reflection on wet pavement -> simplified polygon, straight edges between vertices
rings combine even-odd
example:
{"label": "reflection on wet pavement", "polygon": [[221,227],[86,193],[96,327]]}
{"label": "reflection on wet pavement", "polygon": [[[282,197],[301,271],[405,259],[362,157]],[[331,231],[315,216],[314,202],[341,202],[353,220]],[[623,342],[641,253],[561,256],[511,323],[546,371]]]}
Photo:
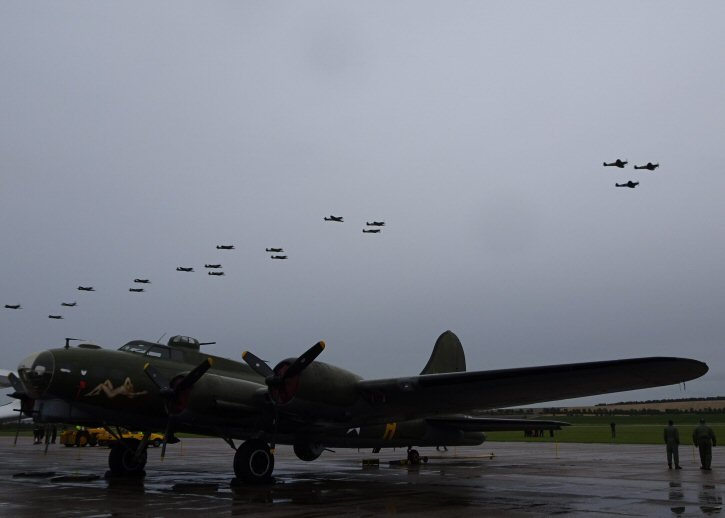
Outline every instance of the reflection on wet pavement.
{"label": "reflection on wet pavement", "polygon": [[239,483],[233,477],[232,463],[233,451],[220,440],[194,439],[184,441],[183,448],[170,447],[164,462],[150,452],[145,478],[106,478],[108,449],[92,448],[50,449],[47,455],[22,445],[14,449],[10,441],[0,438],[0,451],[4,462],[0,464],[0,516],[42,515],[52,504],[53,516],[192,516],[201,512],[224,516],[265,514],[275,516],[305,516],[406,514],[457,516],[531,516],[559,514],[650,516],[696,516],[720,514],[722,507],[722,484],[716,460],[714,470],[706,475],[688,465],[677,474],[662,468],[660,449],[652,446],[602,445],[559,445],[557,449],[546,443],[486,443],[486,456],[480,448],[461,448],[431,459],[427,465],[391,467],[388,462],[404,456],[404,451],[382,451],[378,467],[363,467],[363,459],[373,457],[369,452],[336,452],[312,462],[298,461],[289,448],[277,447],[275,483],[267,486],[251,486]]}

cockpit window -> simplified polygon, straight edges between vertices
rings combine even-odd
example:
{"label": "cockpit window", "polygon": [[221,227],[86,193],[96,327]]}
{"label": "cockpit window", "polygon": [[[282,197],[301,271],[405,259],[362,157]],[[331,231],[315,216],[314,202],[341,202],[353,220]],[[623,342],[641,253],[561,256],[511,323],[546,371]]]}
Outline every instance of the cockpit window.
{"label": "cockpit window", "polygon": [[136,354],[144,355],[155,358],[165,359],[169,359],[171,355],[168,347],[151,343],[138,341],[139,342],[130,342],[122,346],[119,350]]}
{"label": "cockpit window", "polygon": [[136,343],[127,343],[118,350],[139,354],[145,354],[151,346],[150,344]]}

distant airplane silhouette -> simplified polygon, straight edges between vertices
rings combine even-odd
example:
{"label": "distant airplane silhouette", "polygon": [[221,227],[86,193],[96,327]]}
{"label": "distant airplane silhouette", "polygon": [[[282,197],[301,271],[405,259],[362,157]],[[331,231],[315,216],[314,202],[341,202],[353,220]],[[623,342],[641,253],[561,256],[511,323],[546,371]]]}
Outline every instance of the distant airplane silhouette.
{"label": "distant airplane silhouette", "polygon": [[61,315],[48,315],[48,318],[53,319],[63,319],[63,316]]}
{"label": "distant airplane silhouette", "polygon": [[177,267],[176,270],[182,272],[192,272],[194,271],[193,267]]}
{"label": "distant airplane silhouette", "polygon": [[609,163],[604,162],[603,165],[606,166],[615,166],[619,168],[624,168],[624,167],[628,162],[627,160],[623,161],[621,159],[617,159],[615,162]]}
{"label": "distant airplane silhouette", "polygon": [[650,171],[654,171],[655,169],[659,167],[659,163],[655,164],[653,164],[649,161],[646,165],[640,166],[635,165],[633,169],[646,169]]}
{"label": "distant airplane silhouette", "polygon": [[137,278],[133,280],[135,281],[133,282],[138,283],[149,284],[150,282],[150,280],[148,279],[141,279]]}
{"label": "distant airplane silhouette", "polygon": [[284,251],[283,248],[265,248],[266,252],[279,253]]}
{"label": "distant airplane silhouette", "polygon": [[207,275],[214,276],[223,276],[226,274],[222,271],[211,271],[207,273],[209,274]]}
{"label": "distant airplane silhouette", "polygon": [[212,269],[217,269],[222,267],[222,265],[220,264],[204,264],[205,268]]}
{"label": "distant airplane silhouette", "polygon": [[219,249],[227,250],[231,250],[235,248],[234,245],[217,245],[216,248]]}
{"label": "distant airplane silhouette", "polygon": [[7,309],[22,309],[22,307],[20,304],[14,305],[5,304],[7,305],[3,306]]}
{"label": "distant airplane silhouette", "polygon": [[82,286],[78,286],[78,288],[77,289],[81,291],[95,291],[94,287],[90,286],[86,287]]}
{"label": "distant airplane silhouette", "polygon": [[129,288],[129,290],[130,292],[141,293],[145,291],[143,288]]}
{"label": "distant airplane silhouette", "polygon": [[382,222],[374,221],[372,222],[366,222],[366,225],[369,226],[376,226],[380,227],[385,226],[385,222]]}
{"label": "distant airplane silhouette", "polygon": [[639,186],[639,182],[634,182],[630,180],[626,183],[623,184],[615,183],[616,188],[617,187],[624,187],[635,188],[638,184]]}
{"label": "distant airplane silhouette", "polygon": [[274,255],[270,257],[272,258],[270,259],[276,259],[283,260],[287,259],[287,255]]}
{"label": "distant airplane silhouette", "polygon": [[68,302],[63,302],[62,301],[61,306],[68,307],[73,307],[77,306],[77,302],[67,303]]}
{"label": "distant airplane silhouette", "polygon": [[325,217],[324,220],[327,221],[339,222],[343,222],[343,217],[337,217],[333,215],[328,216],[330,217]]}
{"label": "distant airplane silhouette", "polygon": [[362,232],[365,233],[379,233],[380,231],[380,229],[378,228],[376,229],[362,229]]}

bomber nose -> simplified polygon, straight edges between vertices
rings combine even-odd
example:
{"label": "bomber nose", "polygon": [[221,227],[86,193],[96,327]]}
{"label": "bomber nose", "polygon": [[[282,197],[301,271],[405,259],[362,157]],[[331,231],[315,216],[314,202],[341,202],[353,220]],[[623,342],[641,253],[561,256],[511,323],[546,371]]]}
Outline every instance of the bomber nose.
{"label": "bomber nose", "polygon": [[49,351],[45,351],[31,355],[18,364],[18,374],[24,386],[28,396],[34,399],[40,398],[45,392],[50,385],[53,377],[54,367],[54,355]]}

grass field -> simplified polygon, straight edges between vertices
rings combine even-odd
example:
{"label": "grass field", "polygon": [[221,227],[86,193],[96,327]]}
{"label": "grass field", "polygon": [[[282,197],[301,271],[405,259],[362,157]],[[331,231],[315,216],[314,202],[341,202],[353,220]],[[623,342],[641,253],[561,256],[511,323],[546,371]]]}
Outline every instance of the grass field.
{"label": "grass field", "polygon": [[[696,414],[677,414],[679,415],[607,416],[543,416],[539,419],[551,419],[570,423],[571,426],[564,427],[559,431],[554,432],[553,439],[547,432],[544,437],[524,437],[523,432],[490,432],[486,434],[488,441],[499,441],[544,442],[607,443],[612,442],[626,444],[663,444],[663,430],[669,419],[673,420],[680,433],[681,444],[692,444],[692,433],[701,418]],[[716,436],[725,442],[725,414],[712,414],[705,417],[707,423],[713,430]],[[610,425],[613,421],[616,426],[616,437],[612,439]]]}

